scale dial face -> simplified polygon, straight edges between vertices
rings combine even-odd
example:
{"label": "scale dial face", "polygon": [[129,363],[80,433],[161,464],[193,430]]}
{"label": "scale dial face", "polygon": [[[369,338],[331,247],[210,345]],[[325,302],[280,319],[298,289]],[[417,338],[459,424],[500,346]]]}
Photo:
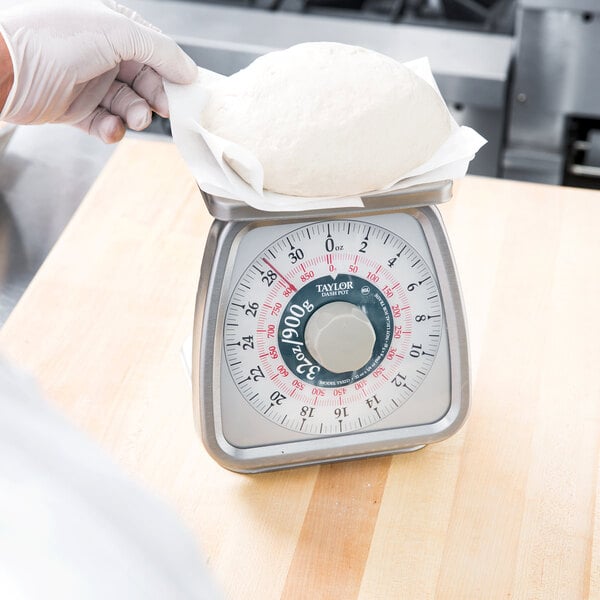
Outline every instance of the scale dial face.
{"label": "scale dial face", "polygon": [[309,224],[293,229],[272,243],[253,259],[234,285],[225,311],[223,330],[223,351],[229,374],[243,398],[261,415],[279,426],[299,433],[317,436],[350,433],[378,424],[405,404],[425,380],[435,360],[444,328],[442,304],[436,277],[423,257],[402,237],[380,225],[365,221],[340,219]]}

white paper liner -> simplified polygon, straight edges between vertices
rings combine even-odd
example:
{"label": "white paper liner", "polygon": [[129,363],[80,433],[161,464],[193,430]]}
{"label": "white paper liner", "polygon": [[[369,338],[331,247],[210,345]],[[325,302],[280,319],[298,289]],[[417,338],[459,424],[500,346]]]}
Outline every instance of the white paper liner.
{"label": "white paper liner", "polygon": [[[331,208],[364,206],[361,197],[355,196],[308,198],[279,194],[263,189],[263,168],[255,155],[245,148],[231,141],[212,134],[200,125],[201,115],[209,94],[207,87],[213,81],[224,76],[199,67],[198,80],[193,84],[184,86],[165,82],[165,87],[169,102],[171,125],[174,141],[195,178],[200,188],[209,194],[242,201],[257,209],[265,211],[298,211]],[[366,196],[384,191],[395,191],[419,184],[456,179],[465,175],[469,164],[475,154],[487,141],[471,128],[458,125],[449,113],[452,125],[451,135],[431,158],[405,175],[402,179]],[[404,64],[439,92],[426,57]],[[224,159],[224,155],[244,176],[243,180]]]}

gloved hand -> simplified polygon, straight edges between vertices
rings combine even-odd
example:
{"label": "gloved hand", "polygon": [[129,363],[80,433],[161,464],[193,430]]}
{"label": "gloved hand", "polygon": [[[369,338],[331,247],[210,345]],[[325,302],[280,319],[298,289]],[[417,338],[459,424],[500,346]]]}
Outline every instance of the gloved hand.
{"label": "gloved hand", "polygon": [[152,110],[163,116],[168,116],[168,105],[162,82],[162,77],[176,83],[186,84],[195,81],[197,70],[195,64],[175,43],[145,21],[136,13],[110,0],[57,0],[52,2],[21,3],[0,13],[0,30],[11,55],[14,71],[14,83],[0,115],[0,120],[18,124],[71,123],[109,143],[119,141],[125,133],[125,124],[133,130],[142,130],[150,124]]}

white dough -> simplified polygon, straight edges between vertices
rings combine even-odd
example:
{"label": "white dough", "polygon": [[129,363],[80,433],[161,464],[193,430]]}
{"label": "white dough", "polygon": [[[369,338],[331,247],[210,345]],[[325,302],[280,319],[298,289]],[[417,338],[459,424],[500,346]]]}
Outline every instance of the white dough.
{"label": "white dough", "polygon": [[263,166],[265,189],[284,194],[307,197],[356,195],[380,189],[396,181],[412,169],[428,160],[450,134],[450,118],[442,99],[432,87],[406,67],[381,54],[359,47],[335,43],[304,43],[262,56],[246,68],[213,84],[202,118],[203,126],[214,134],[237,143],[254,153]]}

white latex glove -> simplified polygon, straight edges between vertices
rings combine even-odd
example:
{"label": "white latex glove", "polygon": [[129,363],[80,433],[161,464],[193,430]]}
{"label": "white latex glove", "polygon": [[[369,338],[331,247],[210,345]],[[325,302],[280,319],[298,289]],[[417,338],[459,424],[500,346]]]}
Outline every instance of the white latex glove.
{"label": "white latex glove", "polygon": [[175,43],[145,21],[136,13],[110,0],[57,0],[50,2],[21,3],[0,13],[0,30],[11,55],[14,71],[14,83],[0,116],[0,120],[18,124],[70,123],[110,143],[122,138],[125,131],[124,124],[135,130],[145,129],[150,123],[152,110],[163,116],[168,116],[168,105],[161,78],[181,84],[194,82],[197,74],[196,65]]}

